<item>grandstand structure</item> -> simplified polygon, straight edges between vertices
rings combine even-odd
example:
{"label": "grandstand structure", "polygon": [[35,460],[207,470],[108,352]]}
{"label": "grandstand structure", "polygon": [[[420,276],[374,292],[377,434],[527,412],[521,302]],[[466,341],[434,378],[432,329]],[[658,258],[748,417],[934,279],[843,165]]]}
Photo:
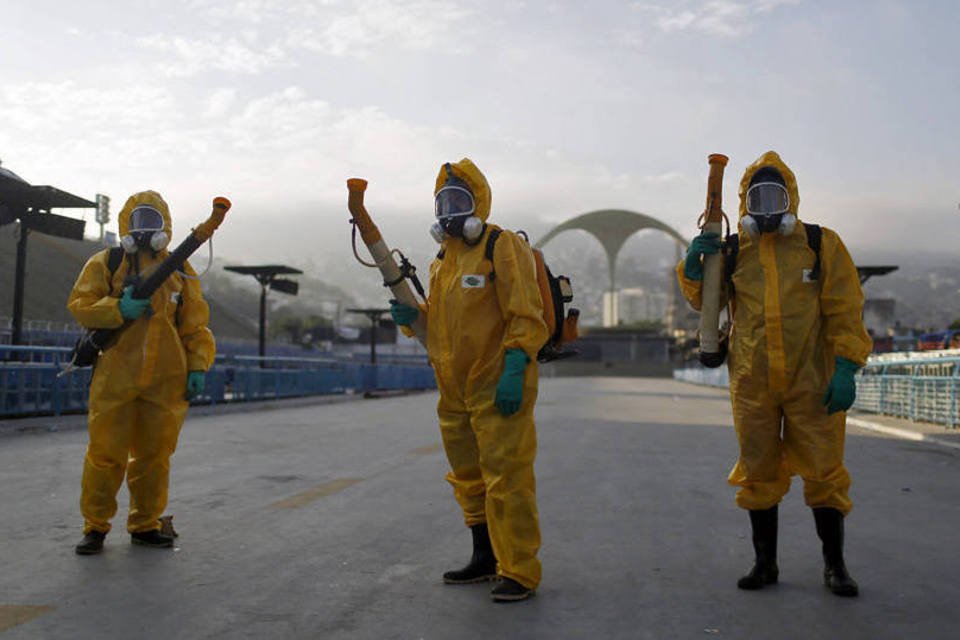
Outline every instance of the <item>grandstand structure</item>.
{"label": "grandstand structure", "polygon": [[[72,345],[81,331],[66,308],[67,299],[77,277],[88,259],[105,248],[100,242],[88,240],[72,240],[39,234],[32,237],[31,249],[27,257],[24,305],[24,344]],[[210,308],[210,327],[219,339],[256,342],[258,335],[257,327],[216,300],[207,297]],[[0,343],[9,343],[10,319],[12,315],[13,278],[0,276]],[[16,239],[11,225],[0,229],[0,273],[12,274],[14,270]],[[49,334],[41,339],[43,333]]]}

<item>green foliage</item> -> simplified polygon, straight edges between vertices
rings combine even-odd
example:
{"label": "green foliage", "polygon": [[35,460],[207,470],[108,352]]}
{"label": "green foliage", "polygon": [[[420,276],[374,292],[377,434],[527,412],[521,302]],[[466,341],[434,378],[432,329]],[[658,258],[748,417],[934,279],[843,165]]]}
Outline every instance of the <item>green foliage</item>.
{"label": "green foliage", "polygon": [[294,344],[310,345],[328,335],[333,326],[333,321],[329,317],[314,314],[308,315],[301,315],[288,307],[284,307],[273,314],[268,326],[268,333],[271,339],[279,339]]}

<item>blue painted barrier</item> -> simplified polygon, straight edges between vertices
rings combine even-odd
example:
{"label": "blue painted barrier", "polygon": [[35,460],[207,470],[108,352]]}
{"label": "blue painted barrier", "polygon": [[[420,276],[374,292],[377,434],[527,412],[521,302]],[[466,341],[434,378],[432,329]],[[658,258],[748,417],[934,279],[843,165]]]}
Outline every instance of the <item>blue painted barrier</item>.
{"label": "blue painted barrier", "polygon": [[[423,357],[418,364],[411,357],[403,364],[384,363],[372,364],[329,358],[290,358],[239,356],[219,356],[207,376],[205,393],[194,402],[200,404],[218,404],[226,402],[243,402],[316,395],[369,392],[373,391],[435,389],[436,384],[432,369]],[[69,360],[71,349],[58,347],[17,347],[0,344],[0,417],[59,414],[66,412],[86,411],[91,369],[80,369],[58,378]]]}

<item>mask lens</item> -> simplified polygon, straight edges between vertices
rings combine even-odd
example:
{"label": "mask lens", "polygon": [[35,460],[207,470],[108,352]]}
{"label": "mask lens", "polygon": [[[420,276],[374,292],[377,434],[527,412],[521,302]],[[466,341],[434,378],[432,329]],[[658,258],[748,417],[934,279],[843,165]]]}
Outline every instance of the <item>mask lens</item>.
{"label": "mask lens", "polygon": [[163,217],[157,210],[151,207],[142,206],[134,209],[130,216],[129,230],[131,233],[140,232],[150,232],[161,231],[163,228]]}
{"label": "mask lens", "polygon": [[465,216],[471,214],[474,210],[474,202],[472,194],[466,189],[460,187],[452,186],[442,188],[437,194],[435,200],[435,215],[439,218],[454,216]]}
{"label": "mask lens", "polygon": [[747,212],[753,215],[764,216],[784,213],[788,211],[789,199],[786,189],[782,185],[772,182],[764,182],[753,185],[747,192]]}

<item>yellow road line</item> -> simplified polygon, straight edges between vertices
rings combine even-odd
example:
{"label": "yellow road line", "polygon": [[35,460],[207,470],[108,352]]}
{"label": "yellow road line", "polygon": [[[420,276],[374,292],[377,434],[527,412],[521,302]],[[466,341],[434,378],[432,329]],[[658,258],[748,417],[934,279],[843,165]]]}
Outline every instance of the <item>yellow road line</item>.
{"label": "yellow road line", "polygon": [[362,478],[345,478],[334,480],[303,491],[292,496],[275,502],[269,505],[270,508],[275,509],[301,508],[321,498],[332,495],[362,481]]}
{"label": "yellow road line", "polygon": [[15,626],[25,623],[39,616],[54,610],[56,607],[44,605],[0,605],[0,632],[8,630]]}
{"label": "yellow road line", "polygon": [[438,442],[433,444],[415,448],[409,451],[410,454],[419,455],[427,455],[441,451],[441,446]]}

